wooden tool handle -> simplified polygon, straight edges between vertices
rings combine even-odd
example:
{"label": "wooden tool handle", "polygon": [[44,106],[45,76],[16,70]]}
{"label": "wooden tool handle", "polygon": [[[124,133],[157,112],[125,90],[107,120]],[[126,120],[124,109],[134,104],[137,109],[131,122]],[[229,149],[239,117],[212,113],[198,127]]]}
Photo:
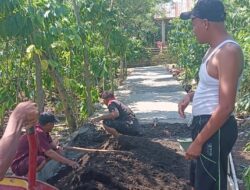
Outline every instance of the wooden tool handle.
{"label": "wooden tool handle", "polygon": [[82,152],[126,152],[128,151],[113,150],[98,149],[92,149],[88,148],[76,147],[67,146],[62,148],[64,148],[64,150],[68,150]]}

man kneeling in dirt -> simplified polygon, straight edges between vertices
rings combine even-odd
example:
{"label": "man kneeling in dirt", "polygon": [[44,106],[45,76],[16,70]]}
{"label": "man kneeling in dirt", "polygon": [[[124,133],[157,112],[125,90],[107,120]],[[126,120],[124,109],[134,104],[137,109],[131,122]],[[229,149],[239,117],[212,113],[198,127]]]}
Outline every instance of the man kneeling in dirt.
{"label": "man kneeling in dirt", "polygon": [[[54,142],[51,137],[49,133],[51,132],[54,127],[54,123],[58,121],[56,117],[51,113],[47,112],[43,112],[39,117],[39,124],[35,127],[36,133],[36,137],[38,141],[37,164],[37,168],[38,176],[37,176],[39,180],[47,180],[42,176],[40,175],[44,172],[42,172],[42,167],[43,169],[45,165],[47,166],[48,165],[48,161],[53,160],[66,164],[74,168],[78,168],[78,163],[69,159],[68,159],[61,155],[62,153],[62,148],[56,145],[59,143]],[[19,141],[19,145],[16,154],[15,158],[12,163],[11,168],[14,173],[18,176],[25,176],[28,174],[29,162],[29,146],[28,141],[27,134],[25,134],[20,137]]]}
{"label": "man kneeling in dirt", "polygon": [[102,120],[103,120],[103,125],[106,131],[115,137],[118,137],[120,133],[121,134],[135,136],[139,135],[138,129],[139,123],[135,115],[130,108],[121,102],[116,99],[113,93],[108,91],[104,91],[101,95],[102,100],[103,98],[103,103],[108,107],[109,113],[107,114],[102,115],[91,120],[93,122],[98,122]]}

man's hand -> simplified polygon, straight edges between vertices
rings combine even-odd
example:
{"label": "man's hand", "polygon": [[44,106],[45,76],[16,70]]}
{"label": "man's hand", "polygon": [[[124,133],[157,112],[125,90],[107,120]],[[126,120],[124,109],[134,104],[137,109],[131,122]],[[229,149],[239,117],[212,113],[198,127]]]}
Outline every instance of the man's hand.
{"label": "man's hand", "polygon": [[80,168],[78,167],[80,166],[77,162],[70,160],[68,161],[70,162],[66,163],[73,168],[74,169]]}
{"label": "man's hand", "polygon": [[188,93],[183,99],[184,100],[181,100],[178,104],[178,112],[181,117],[184,118],[186,117],[184,112],[189,103],[190,103],[191,99]]}
{"label": "man's hand", "polygon": [[195,159],[199,156],[200,156],[202,149],[202,144],[198,143],[197,141],[193,141],[189,147],[186,152],[185,157],[187,160],[191,160]]}
{"label": "man's hand", "polygon": [[97,118],[93,118],[89,121],[92,123],[96,123],[102,120],[101,119],[100,117],[95,117]]}
{"label": "man's hand", "polygon": [[33,126],[37,123],[38,119],[38,109],[36,103],[35,103],[31,101],[27,101],[25,102],[19,103],[16,107],[12,113],[10,117],[17,121],[21,121],[23,124],[21,125],[27,127],[31,127]]}

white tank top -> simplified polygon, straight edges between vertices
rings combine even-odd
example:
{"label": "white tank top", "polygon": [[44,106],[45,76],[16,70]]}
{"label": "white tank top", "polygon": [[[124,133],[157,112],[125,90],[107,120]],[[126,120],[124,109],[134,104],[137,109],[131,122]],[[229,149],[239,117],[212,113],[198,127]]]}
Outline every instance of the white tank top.
{"label": "white tank top", "polygon": [[218,105],[219,97],[219,80],[210,76],[207,71],[207,63],[210,58],[225,44],[228,43],[234,43],[238,45],[235,41],[231,40],[225,40],[216,47],[210,54],[202,63],[200,67],[199,74],[199,82],[193,98],[192,108],[192,112],[193,116],[202,115],[207,115],[207,114],[211,115],[217,106]]}

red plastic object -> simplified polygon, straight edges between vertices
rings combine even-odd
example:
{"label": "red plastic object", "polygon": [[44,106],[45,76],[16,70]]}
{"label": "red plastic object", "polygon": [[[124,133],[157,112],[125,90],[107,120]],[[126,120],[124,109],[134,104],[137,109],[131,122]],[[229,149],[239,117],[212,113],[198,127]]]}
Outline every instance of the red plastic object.
{"label": "red plastic object", "polygon": [[27,129],[27,133],[29,145],[29,169],[28,176],[29,190],[35,190],[36,182],[36,171],[37,149],[37,143],[35,134],[35,130],[34,127]]}

